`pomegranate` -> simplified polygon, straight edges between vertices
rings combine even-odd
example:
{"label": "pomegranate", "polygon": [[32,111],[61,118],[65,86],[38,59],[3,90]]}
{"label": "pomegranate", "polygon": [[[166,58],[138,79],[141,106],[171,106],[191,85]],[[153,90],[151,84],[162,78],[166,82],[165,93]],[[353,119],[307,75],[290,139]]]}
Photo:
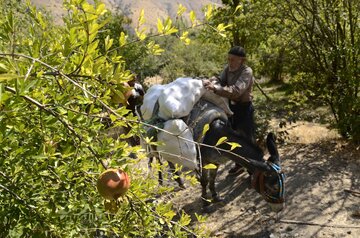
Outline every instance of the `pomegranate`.
{"label": "pomegranate", "polygon": [[118,168],[119,169],[108,169],[101,174],[98,179],[97,184],[97,188],[101,196],[105,198],[106,199],[110,200],[114,199],[115,200],[126,193],[130,186],[130,179],[126,172],[125,173],[122,169]]}

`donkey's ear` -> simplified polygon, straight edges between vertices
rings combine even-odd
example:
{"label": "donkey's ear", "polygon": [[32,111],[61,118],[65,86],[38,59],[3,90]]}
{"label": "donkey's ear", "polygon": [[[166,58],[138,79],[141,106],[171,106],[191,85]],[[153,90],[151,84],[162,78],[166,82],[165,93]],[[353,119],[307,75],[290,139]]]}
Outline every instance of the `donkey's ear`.
{"label": "donkey's ear", "polygon": [[267,136],[266,140],[267,148],[270,154],[269,161],[278,165],[280,165],[280,159],[279,154],[277,148],[276,141],[276,137],[274,133],[270,132]]}

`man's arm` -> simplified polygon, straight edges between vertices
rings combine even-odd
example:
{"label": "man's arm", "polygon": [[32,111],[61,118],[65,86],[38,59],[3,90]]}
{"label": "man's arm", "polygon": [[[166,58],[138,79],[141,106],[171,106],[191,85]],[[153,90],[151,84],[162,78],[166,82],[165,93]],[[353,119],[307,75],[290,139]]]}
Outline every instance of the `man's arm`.
{"label": "man's arm", "polygon": [[253,76],[252,71],[250,67],[246,67],[241,74],[234,85],[228,86],[223,86],[216,84],[214,86],[214,92],[219,95],[231,99],[229,100],[238,101],[241,97],[248,89],[252,84]]}

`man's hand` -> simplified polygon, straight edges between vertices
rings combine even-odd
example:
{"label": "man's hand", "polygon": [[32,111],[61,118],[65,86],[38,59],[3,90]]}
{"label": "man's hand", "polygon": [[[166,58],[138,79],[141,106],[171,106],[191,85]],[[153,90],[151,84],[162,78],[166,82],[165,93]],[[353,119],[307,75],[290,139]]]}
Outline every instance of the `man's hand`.
{"label": "man's hand", "polygon": [[214,82],[207,79],[205,79],[204,81],[203,79],[203,84],[206,89],[209,90],[214,91]]}

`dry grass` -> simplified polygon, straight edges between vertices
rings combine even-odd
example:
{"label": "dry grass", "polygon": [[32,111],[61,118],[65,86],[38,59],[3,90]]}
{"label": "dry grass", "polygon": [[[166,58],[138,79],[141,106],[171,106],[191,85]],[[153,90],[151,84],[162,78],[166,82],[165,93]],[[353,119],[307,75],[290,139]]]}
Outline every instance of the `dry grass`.
{"label": "dry grass", "polygon": [[328,128],[327,126],[318,123],[303,121],[299,121],[286,126],[285,128],[278,128],[279,120],[273,119],[270,124],[273,129],[277,132],[282,132],[287,131],[286,141],[289,143],[308,144],[320,142],[326,140],[336,139],[340,139],[341,137],[336,130]]}

